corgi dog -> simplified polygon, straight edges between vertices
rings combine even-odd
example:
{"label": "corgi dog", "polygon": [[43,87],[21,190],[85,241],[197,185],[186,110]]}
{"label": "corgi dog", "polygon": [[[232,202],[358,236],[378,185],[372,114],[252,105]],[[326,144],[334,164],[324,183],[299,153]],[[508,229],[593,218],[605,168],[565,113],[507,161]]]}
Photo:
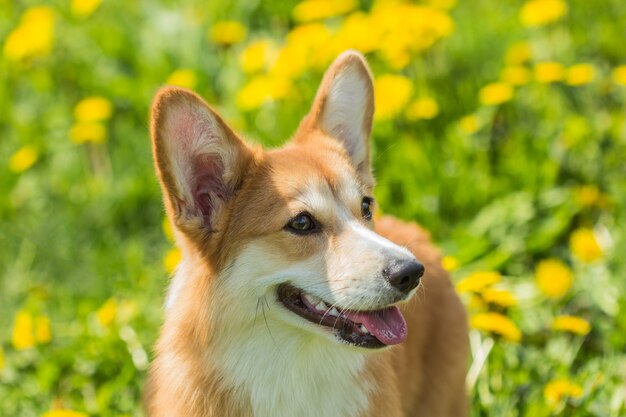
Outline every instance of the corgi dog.
{"label": "corgi dog", "polygon": [[326,72],[309,114],[303,119],[293,138],[284,147],[268,151],[246,143],[198,96],[183,88],[165,87],[154,98],[151,117],[151,133],[156,171],[163,190],[165,207],[183,256],[172,280],[165,303],[165,319],[145,388],[145,413],[152,417],[338,417],[467,416],[465,377],[468,348],[466,314],[428,234],[416,225],[384,216],[376,220],[369,143],[374,107],[372,76],[363,56],[357,52],[348,51],[339,56]]}

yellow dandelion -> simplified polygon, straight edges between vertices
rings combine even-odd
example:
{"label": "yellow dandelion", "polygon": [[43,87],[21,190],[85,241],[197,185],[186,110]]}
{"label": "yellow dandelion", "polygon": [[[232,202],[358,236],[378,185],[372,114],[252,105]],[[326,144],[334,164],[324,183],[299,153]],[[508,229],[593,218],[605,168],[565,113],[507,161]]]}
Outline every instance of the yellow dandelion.
{"label": "yellow dandelion", "polygon": [[571,251],[576,258],[583,262],[589,263],[597,260],[601,258],[603,253],[602,249],[599,244],[592,229],[588,228],[581,228],[574,231],[570,237],[569,243]]}
{"label": "yellow dandelion", "polygon": [[26,145],[21,148],[12,155],[9,161],[9,168],[12,172],[17,173],[21,173],[27,170],[34,165],[38,158],[38,154],[37,150],[34,146],[30,145]]}
{"label": "yellow dandelion", "polygon": [[594,67],[590,64],[586,63],[582,63],[571,66],[567,71],[566,84],[573,86],[578,86],[590,83],[595,77],[595,71]]}
{"label": "yellow dandelion", "polygon": [[82,122],[95,122],[107,120],[111,117],[113,109],[112,103],[107,98],[96,96],[92,96],[81,100],[74,108],[74,116],[77,121]]}
{"label": "yellow dandelion", "polygon": [[232,45],[240,42],[245,38],[247,30],[245,26],[237,21],[230,20],[224,21],[216,22],[209,31],[208,36],[210,41],[217,44],[224,45]]}
{"label": "yellow dandelion", "polygon": [[375,99],[375,119],[380,120],[384,120],[392,118],[402,110],[409,100],[412,92],[412,82],[406,77],[398,75],[387,74],[376,78],[374,81]]}
{"label": "yellow dandelion", "polygon": [[171,73],[164,84],[183,87],[189,89],[195,89],[197,82],[197,76],[195,72],[190,69],[183,68],[175,70],[172,74]]}
{"label": "yellow dandelion", "polygon": [[441,262],[442,266],[445,270],[450,271],[450,272],[455,270],[459,268],[459,264],[458,260],[454,257],[449,255],[447,255],[443,257]]}
{"label": "yellow dandelion", "polygon": [[565,69],[563,65],[559,63],[555,62],[542,62],[536,64],[534,69],[534,73],[536,81],[543,83],[552,83],[560,81],[564,78],[565,73]]}
{"label": "yellow dandelion", "polygon": [[53,47],[54,39],[54,12],[50,7],[42,6],[28,8],[22,16],[18,25],[7,37],[3,49],[3,54],[8,60],[17,61],[33,57],[46,55],[50,53]]}
{"label": "yellow dandelion", "polygon": [[73,125],[70,131],[70,138],[73,142],[78,144],[87,142],[102,143],[106,140],[107,130],[105,126],[101,123],[84,122],[80,122],[74,125]]}
{"label": "yellow dandelion", "polygon": [[471,311],[479,311],[486,310],[487,306],[485,302],[480,295],[475,294],[471,294],[468,300],[467,304],[467,308]]}
{"label": "yellow dandelion", "polygon": [[516,86],[520,86],[524,85],[528,83],[531,77],[530,71],[526,67],[515,65],[517,66],[510,66],[503,69],[500,76],[501,80],[511,85]]}
{"label": "yellow dandelion", "polygon": [[622,65],[613,69],[612,74],[612,78],[615,83],[618,84],[626,86],[626,65]]}
{"label": "yellow dandelion", "polygon": [[575,199],[581,206],[586,207],[601,206],[606,203],[606,199],[597,186],[593,185],[584,185],[579,187],[574,190]]}
{"label": "yellow dandelion", "polygon": [[409,120],[427,119],[426,120],[432,119],[438,115],[439,111],[439,107],[437,103],[433,98],[427,97],[423,97],[415,100],[409,105],[406,111],[406,115]]}
{"label": "yellow dandelion", "polygon": [[522,7],[520,14],[520,18],[523,25],[530,27],[541,26],[558,21],[560,19],[567,13],[567,5],[564,0],[528,0]]}
{"label": "yellow dandelion", "polygon": [[556,299],[561,297],[567,293],[571,286],[573,281],[573,274],[570,268],[558,259],[553,258],[545,260],[539,262],[535,270],[535,280],[539,288],[544,295],[549,298]]}
{"label": "yellow dandelion", "polygon": [[104,327],[108,327],[112,325],[116,318],[118,306],[117,301],[113,298],[109,298],[96,312],[96,318],[100,325]]}
{"label": "yellow dandelion", "polygon": [[237,96],[236,103],[241,110],[247,111],[259,108],[265,103],[284,98],[290,93],[290,85],[287,80],[277,77],[263,75],[259,75],[250,80],[247,84],[242,87]]}
{"label": "yellow dandelion", "polygon": [[19,310],[15,317],[12,335],[12,344],[16,350],[22,350],[30,348],[35,345],[33,318],[31,314],[24,310]]}
{"label": "yellow dandelion", "polygon": [[182,254],[178,248],[171,248],[166,254],[164,258],[163,263],[165,269],[168,274],[172,274],[182,259]]}
{"label": "yellow dandelion", "polygon": [[84,18],[91,16],[98,8],[100,5],[102,0],[72,0],[71,2],[70,9],[72,14],[77,17]]}
{"label": "yellow dandelion", "polygon": [[69,410],[53,410],[51,411],[46,412],[40,417],[87,417],[89,416],[85,413]]}
{"label": "yellow dandelion", "polygon": [[551,380],[544,388],[544,397],[551,406],[555,406],[568,398],[580,398],[584,394],[581,386],[564,378]]}
{"label": "yellow dandelion", "polygon": [[480,129],[480,123],[478,118],[474,115],[469,115],[461,118],[458,123],[459,127],[464,133],[468,134],[472,134],[476,132]]}
{"label": "yellow dandelion", "polygon": [[501,104],[507,102],[512,99],[514,93],[513,88],[509,84],[502,82],[496,82],[487,85],[479,91],[479,99],[482,104],[488,106],[492,106]]}
{"label": "yellow dandelion", "polygon": [[480,272],[475,272],[471,274],[462,280],[458,284],[457,282],[456,288],[459,293],[474,292],[479,292],[488,287],[500,281],[501,277],[500,273],[493,271],[482,271]]}
{"label": "yellow dandelion", "polygon": [[293,10],[292,15],[297,22],[307,22],[324,19],[335,16],[341,15],[351,11],[358,7],[358,2],[355,0],[305,0],[296,5]]}
{"label": "yellow dandelion", "polygon": [[579,317],[566,315],[562,315],[555,318],[552,323],[551,327],[553,330],[569,332],[581,335],[585,335],[589,333],[591,329],[591,327],[588,321],[584,319]]}
{"label": "yellow dandelion", "polygon": [[512,307],[518,304],[517,300],[513,294],[509,290],[488,288],[481,293],[483,299],[486,303],[503,307],[507,308]]}
{"label": "yellow dandelion", "polygon": [[162,229],[168,241],[173,242],[174,242],[175,239],[174,234],[171,223],[167,217],[164,217],[162,221]]}
{"label": "yellow dandelion", "polygon": [[34,323],[35,327],[34,333],[36,341],[41,344],[46,344],[50,342],[52,337],[51,333],[51,329],[50,320],[47,316],[43,315],[38,315],[35,319]]}
{"label": "yellow dandelion", "polygon": [[505,59],[506,63],[513,66],[517,66],[529,61],[532,56],[532,48],[528,42],[517,42],[509,47],[506,53]]}
{"label": "yellow dandelion", "polygon": [[247,73],[254,73],[263,69],[266,65],[270,54],[271,42],[267,40],[261,40],[249,43],[239,56],[239,62],[243,71]]}
{"label": "yellow dandelion", "polygon": [[519,342],[522,335],[519,329],[512,320],[502,314],[490,312],[491,313],[480,313],[471,317],[470,323],[471,327],[479,330],[501,336],[508,341]]}

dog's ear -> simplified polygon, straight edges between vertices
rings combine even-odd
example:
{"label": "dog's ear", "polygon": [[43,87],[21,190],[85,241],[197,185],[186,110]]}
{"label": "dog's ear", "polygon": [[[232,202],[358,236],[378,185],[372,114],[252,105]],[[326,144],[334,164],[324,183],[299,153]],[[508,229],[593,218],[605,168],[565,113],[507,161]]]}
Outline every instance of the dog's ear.
{"label": "dog's ear", "polygon": [[370,176],[369,145],[369,137],[371,132],[374,109],[374,95],[372,78],[368,67],[363,56],[357,51],[347,51],[340,55],[331,65],[325,74],[309,114],[303,121],[300,130],[313,130],[318,129],[341,142],[348,153],[354,166],[359,174]]}
{"label": "dog's ear", "polygon": [[151,133],[156,169],[163,189],[166,206],[176,225],[184,232],[203,235],[214,230],[226,204],[241,183],[243,175],[252,156],[252,151],[201,98],[189,91],[180,88],[166,87],[158,92],[153,102],[151,118]]}

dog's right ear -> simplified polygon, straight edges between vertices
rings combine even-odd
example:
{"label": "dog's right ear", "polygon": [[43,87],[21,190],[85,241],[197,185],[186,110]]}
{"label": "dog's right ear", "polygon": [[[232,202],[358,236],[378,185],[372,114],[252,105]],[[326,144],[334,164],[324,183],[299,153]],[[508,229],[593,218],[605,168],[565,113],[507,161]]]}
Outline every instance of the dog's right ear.
{"label": "dog's right ear", "polygon": [[184,232],[204,237],[216,228],[218,221],[227,202],[232,197],[239,186],[246,168],[252,157],[252,151],[200,97],[185,89],[170,87],[166,87],[158,92],[153,102],[151,118],[151,133],[156,169],[163,189],[166,206],[176,226]]}

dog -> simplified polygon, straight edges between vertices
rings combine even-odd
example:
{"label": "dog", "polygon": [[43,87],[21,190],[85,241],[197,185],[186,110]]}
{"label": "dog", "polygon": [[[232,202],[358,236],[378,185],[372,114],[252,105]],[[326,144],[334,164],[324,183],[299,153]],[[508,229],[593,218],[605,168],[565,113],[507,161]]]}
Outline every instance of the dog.
{"label": "dog", "polygon": [[145,411],[149,417],[337,417],[466,416],[465,378],[468,342],[466,313],[426,232],[414,224],[383,216],[376,220],[369,143],[374,107],[372,76],[364,58],[359,52],[348,51],[339,56],[326,72],[309,114],[303,119],[292,139],[284,147],[268,151],[246,143],[197,94],[181,88],[165,87],[158,92],[152,105],[151,134],[156,171],[163,191],[165,207],[183,256],[172,280],[165,303],[165,319],[145,388]]}

